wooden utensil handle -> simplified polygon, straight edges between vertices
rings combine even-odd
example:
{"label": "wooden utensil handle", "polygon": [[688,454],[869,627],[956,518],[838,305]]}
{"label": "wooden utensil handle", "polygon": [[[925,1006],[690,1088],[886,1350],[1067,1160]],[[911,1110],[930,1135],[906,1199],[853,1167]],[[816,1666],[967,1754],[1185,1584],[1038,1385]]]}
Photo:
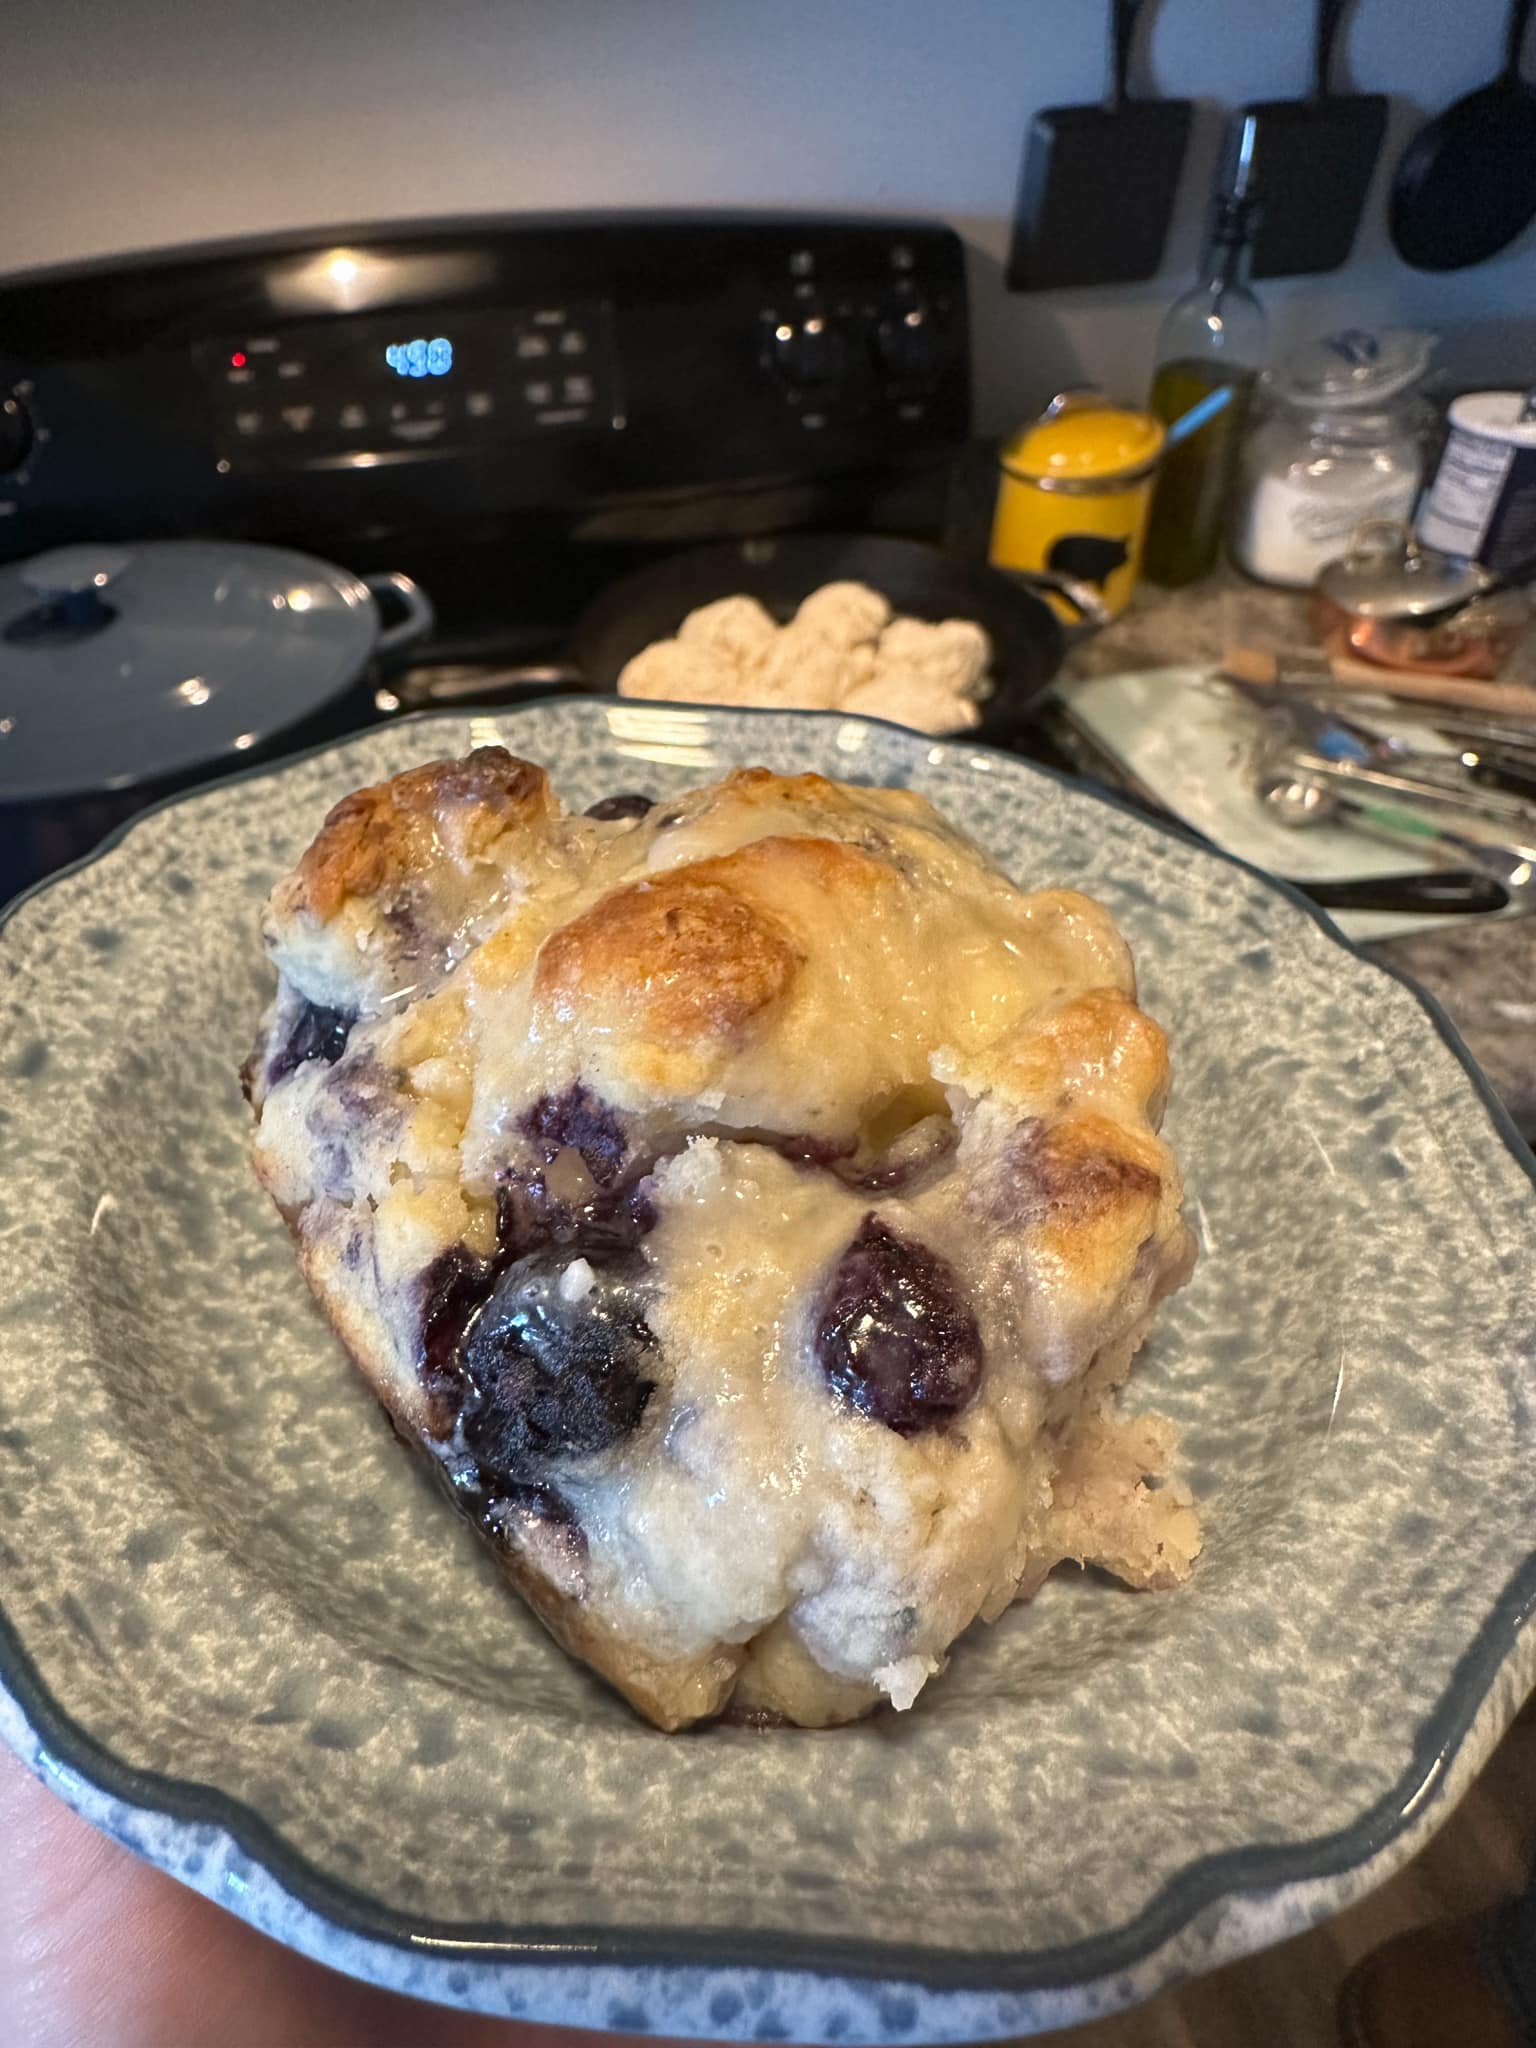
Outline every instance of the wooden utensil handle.
{"label": "wooden utensil handle", "polygon": [[1341,656],[1328,664],[1335,682],[1363,690],[1371,688],[1388,695],[1536,718],[1536,687],[1406,671],[1389,670]]}
{"label": "wooden utensil handle", "polygon": [[1301,661],[1256,649],[1228,649],[1222,666],[1245,682],[1271,686],[1315,679],[1332,681],[1336,686],[1358,692],[1536,720],[1536,688],[1517,684],[1484,682],[1464,678],[1387,669],[1345,657],[1326,658],[1310,655]]}

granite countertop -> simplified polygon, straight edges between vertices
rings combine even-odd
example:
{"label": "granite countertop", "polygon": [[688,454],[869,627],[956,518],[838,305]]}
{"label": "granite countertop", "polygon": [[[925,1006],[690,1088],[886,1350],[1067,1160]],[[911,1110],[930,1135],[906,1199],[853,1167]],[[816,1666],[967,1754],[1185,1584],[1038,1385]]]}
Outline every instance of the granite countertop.
{"label": "granite countertop", "polygon": [[[1364,951],[1412,977],[1436,998],[1454,1022],[1524,1136],[1536,1142],[1536,916],[1496,920],[1446,919],[1444,929],[1375,943]],[[1227,646],[1300,647],[1311,645],[1304,597],[1260,587],[1227,570],[1181,592],[1167,593],[1144,587],[1119,622],[1073,649],[1062,679],[1182,664],[1216,664]],[[1509,673],[1524,679],[1536,674],[1536,637],[1530,636]]]}

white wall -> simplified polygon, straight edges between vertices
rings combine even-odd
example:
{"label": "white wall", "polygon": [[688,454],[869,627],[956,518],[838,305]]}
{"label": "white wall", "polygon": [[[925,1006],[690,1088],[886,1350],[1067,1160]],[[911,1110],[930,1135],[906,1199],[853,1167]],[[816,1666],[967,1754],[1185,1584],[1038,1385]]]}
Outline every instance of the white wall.
{"label": "white wall", "polygon": [[[1143,387],[1156,318],[1192,265],[1217,120],[1208,106],[1164,278],[1137,290],[1010,298],[1000,284],[1023,132],[1034,107],[1097,97],[1103,77],[1106,0],[467,0],[9,0],[0,110],[0,270],[261,229],[482,210],[741,204],[943,214],[972,245],[983,425],[1001,425],[1063,382],[1088,375],[1132,393]],[[1349,320],[1414,321],[1457,332],[1451,348],[1478,374],[1510,374],[1511,321],[1536,313],[1536,230],[1498,261],[1443,280],[1416,276],[1394,261],[1381,227],[1381,194],[1401,141],[1430,109],[1491,76],[1500,59],[1505,0],[1359,0],[1346,52],[1354,85],[1400,95],[1368,224],[1351,266],[1333,278],[1269,288],[1280,338]],[[1311,0],[1161,0],[1152,41],[1152,69],[1164,89],[1215,103],[1300,92],[1307,79]]]}

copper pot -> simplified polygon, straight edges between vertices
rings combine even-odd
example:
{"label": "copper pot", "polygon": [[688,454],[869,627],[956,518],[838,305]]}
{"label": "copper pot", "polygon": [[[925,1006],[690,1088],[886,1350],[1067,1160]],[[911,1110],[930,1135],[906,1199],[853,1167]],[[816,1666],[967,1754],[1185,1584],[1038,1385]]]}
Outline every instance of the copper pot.
{"label": "copper pot", "polygon": [[1357,658],[1386,668],[1489,679],[1498,676],[1528,622],[1529,606],[1521,591],[1477,598],[1451,618],[1439,624],[1420,624],[1418,616],[1480,591],[1493,581],[1488,571],[1416,543],[1405,526],[1394,521],[1368,521],[1356,530],[1347,554],[1320,571],[1314,593],[1312,619],[1319,642],[1332,657]]}

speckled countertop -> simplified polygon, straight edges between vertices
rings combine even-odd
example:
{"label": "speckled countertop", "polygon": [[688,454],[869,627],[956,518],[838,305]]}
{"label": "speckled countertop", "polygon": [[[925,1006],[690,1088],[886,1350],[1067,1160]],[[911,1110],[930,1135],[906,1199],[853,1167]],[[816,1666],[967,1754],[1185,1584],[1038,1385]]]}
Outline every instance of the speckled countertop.
{"label": "speckled countertop", "polygon": [[[1446,919],[1446,929],[1376,943],[1366,951],[1413,977],[1440,1000],[1525,1136],[1536,1142],[1536,916],[1494,921]],[[1229,571],[1184,591],[1170,594],[1144,587],[1122,620],[1072,652],[1062,681],[1069,686],[1071,677],[1218,661],[1227,646],[1304,647],[1310,644],[1303,598],[1254,586]],[[1532,635],[1509,672],[1523,679],[1536,675],[1536,637]]]}

